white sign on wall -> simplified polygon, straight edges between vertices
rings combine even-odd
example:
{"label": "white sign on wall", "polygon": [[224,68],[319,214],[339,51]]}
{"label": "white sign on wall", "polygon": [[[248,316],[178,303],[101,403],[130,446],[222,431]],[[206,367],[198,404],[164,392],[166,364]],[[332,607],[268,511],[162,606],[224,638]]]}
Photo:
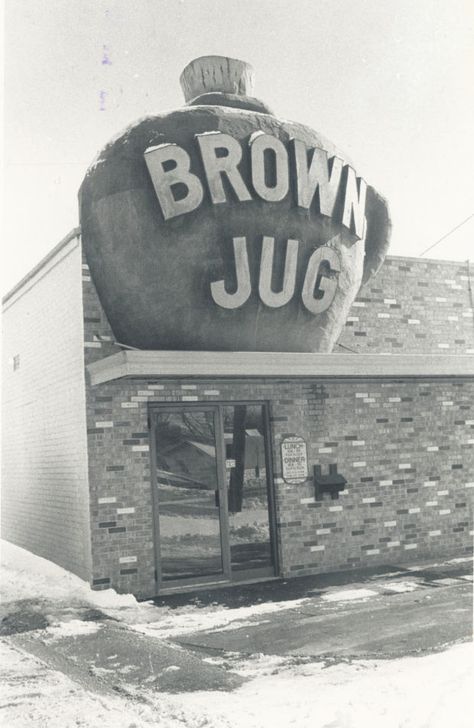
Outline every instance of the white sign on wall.
{"label": "white sign on wall", "polygon": [[284,439],[281,444],[282,468],[283,479],[288,483],[295,484],[302,483],[308,478],[307,448],[304,439],[298,436],[289,436]]}

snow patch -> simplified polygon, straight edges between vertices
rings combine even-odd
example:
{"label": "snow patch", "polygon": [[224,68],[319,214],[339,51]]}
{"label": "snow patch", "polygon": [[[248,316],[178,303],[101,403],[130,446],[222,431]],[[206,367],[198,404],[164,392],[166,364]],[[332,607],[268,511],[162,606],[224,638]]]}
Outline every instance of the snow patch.
{"label": "snow patch", "polygon": [[323,595],[320,599],[330,602],[347,601],[358,600],[364,600],[373,596],[377,596],[378,592],[368,589],[353,589],[337,591]]}
{"label": "snow patch", "polygon": [[414,591],[415,589],[419,588],[419,584],[413,581],[402,581],[398,582],[380,582],[376,585],[384,590],[386,590],[398,593],[402,593]]}
{"label": "snow patch", "polygon": [[1,554],[2,576],[0,584],[0,597],[3,604],[24,599],[38,599],[56,602],[66,601],[70,604],[78,604],[94,606],[103,609],[113,610],[134,609],[141,613],[148,608],[139,604],[132,594],[119,594],[113,589],[98,591],[92,590],[89,584],[77,576],[48,560],[34,554],[9,542],[0,540]]}
{"label": "snow patch", "polygon": [[48,635],[55,639],[95,634],[102,626],[100,623],[74,619],[69,621],[55,624],[48,627],[46,631]]}
{"label": "snow patch", "polygon": [[206,610],[193,608],[178,614],[174,611],[165,618],[151,623],[133,625],[133,628],[142,633],[162,639],[200,631],[222,631],[228,629],[236,629],[251,624],[262,623],[256,620],[259,616],[282,611],[297,609],[311,600],[304,598],[290,601],[262,603],[246,607]]}

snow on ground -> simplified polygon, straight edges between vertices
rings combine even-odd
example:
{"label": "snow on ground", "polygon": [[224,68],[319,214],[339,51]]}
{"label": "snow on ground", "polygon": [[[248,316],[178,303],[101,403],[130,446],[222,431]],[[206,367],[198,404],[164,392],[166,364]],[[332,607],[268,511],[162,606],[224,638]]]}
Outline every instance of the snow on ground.
{"label": "snow on ground", "polygon": [[[3,540],[1,546],[2,578],[0,582],[0,598],[3,604],[28,598],[95,606],[112,616],[131,625],[139,631],[160,638],[168,638],[199,630],[224,629],[230,625],[243,626],[248,619],[287,609],[295,609],[310,600],[305,599],[257,604],[249,607],[227,608],[214,604],[199,608],[194,604],[175,609],[166,606],[158,607],[149,603],[139,603],[133,595],[118,594],[112,589],[95,591],[83,580],[51,562]],[[80,634],[81,627],[76,624],[70,627]],[[88,623],[82,622],[84,630]]]}
{"label": "snow on ground", "polygon": [[[470,728],[474,709],[472,694],[474,654],[472,644],[457,645],[437,654],[383,661],[357,661],[329,666],[325,663],[258,655],[242,661],[236,655],[228,656],[227,662],[231,669],[248,678],[248,682],[233,692],[204,692],[167,696],[150,692],[137,696],[94,692],[78,685],[60,672],[50,669],[39,660],[13,646],[7,637],[0,641],[0,660],[3,676],[0,724],[6,728],[97,728],[152,728],[289,728],[447,728]],[[82,580],[48,561],[4,542],[2,552],[4,566],[0,592],[4,603],[25,599],[44,600],[70,605],[94,605],[147,633],[161,638],[196,629],[219,629],[278,610],[298,607],[307,600],[262,604],[236,609],[224,609],[217,604],[204,608],[191,604],[178,610],[137,603],[132,595],[117,595],[113,590],[95,592]],[[53,639],[100,628],[99,624],[72,619],[70,613],[67,622],[59,620],[45,632]],[[367,599],[378,592],[366,589],[335,589],[333,600]],[[405,582],[404,588],[411,587],[411,582]]]}
{"label": "snow on ground", "polygon": [[76,619],[73,619],[66,622],[62,622],[56,623],[48,627],[45,632],[45,638],[60,639],[67,637],[83,635],[88,635],[96,633],[101,627],[100,623],[88,621],[84,621]]}
{"label": "snow on ground", "polygon": [[285,666],[285,658],[259,657],[236,666],[240,673],[254,678],[233,693],[217,692],[191,693],[168,697],[151,694],[146,702],[128,696],[98,695],[80,687],[60,673],[47,668],[38,660],[15,649],[0,640],[0,660],[3,666],[2,725],[6,728],[98,728],[150,728],[155,725],[164,728],[295,728],[445,728],[471,728],[474,705],[472,699],[473,645],[459,645],[439,654],[391,661],[362,661],[325,668],[322,663]]}
{"label": "snow on ground", "polygon": [[379,593],[377,591],[361,588],[357,589],[341,590],[321,596],[322,600],[331,602],[336,601],[344,601],[363,600],[375,596]]}
{"label": "snow on ground", "polygon": [[145,728],[153,726],[164,728],[197,728],[206,725],[210,728],[217,728],[215,724],[205,722],[190,709],[186,709],[186,718],[179,704],[168,706],[166,699],[161,706],[157,700],[153,706],[140,701],[113,695],[99,695],[81,687],[60,672],[48,668],[39,660],[7,644],[7,640],[0,640],[0,663],[2,667],[0,722],[3,728],[87,728]]}
{"label": "snow on ground", "polygon": [[474,652],[472,644],[456,646],[440,654],[387,661],[362,661],[325,668],[320,664],[310,663],[281,670],[281,658],[276,658],[274,667],[280,671],[272,675],[272,658],[263,657],[261,671],[256,660],[251,667],[251,674],[268,673],[255,678],[233,693],[215,694],[203,693],[181,696],[181,705],[204,709],[212,722],[221,719],[221,725],[236,728],[349,728],[444,728],[471,728],[474,707],[472,686],[474,675],[473,664]]}
{"label": "snow on ground", "polygon": [[157,621],[152,624],[134,624],[134,628],[149,635],[161,638],[169,638],[197,631],[205,631],[209,630],[218,631],[243,627],[256,622],[258,617],[284,610],[290,610],[298,608],[309,601],[309,599],[297,599],[292,601],[272,602],[252,605],[248,607],[226,608],[212,606],[208,609],[198,609],[194,606],[183,610],[168,610],[168,616]]}
{"label": "snow on ground", "polygon": [[0,583],[0,598],[3,603],[25,599],[41,599],[53,601],[62,601],[86,603],[103,608],[107,607],[118,608],[137,605],[136,599],[131,595],[119,595],[112,589],[101,591],[93,591],[86,582],[52,562],[6,541],[0,541],[2,576]]}
{"label": "snow on ground", "polygon": [[400,581],[398,582],[378,582],[378,586],[384,590],[386,590],[398,593],[402,593],[414,591],[416,589],[420,586],[414,581]]}

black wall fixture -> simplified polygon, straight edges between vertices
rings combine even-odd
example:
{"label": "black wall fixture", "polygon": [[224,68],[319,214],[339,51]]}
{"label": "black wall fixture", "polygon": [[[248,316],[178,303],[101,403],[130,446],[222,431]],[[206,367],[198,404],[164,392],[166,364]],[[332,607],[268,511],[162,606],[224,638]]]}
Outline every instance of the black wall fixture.
{"label": "black wall fixture", "polygon": [[322,470],[320,465],[315,465],[313,471],[313,476],[315,488],[315,500],[323,500],[323,493],[328,493],[331,495],[331,499],[338,499],[340,491],[344,490],[346,485],[347,481],[337,470],[337,464],[329,464],[329,475],[322,475]]}

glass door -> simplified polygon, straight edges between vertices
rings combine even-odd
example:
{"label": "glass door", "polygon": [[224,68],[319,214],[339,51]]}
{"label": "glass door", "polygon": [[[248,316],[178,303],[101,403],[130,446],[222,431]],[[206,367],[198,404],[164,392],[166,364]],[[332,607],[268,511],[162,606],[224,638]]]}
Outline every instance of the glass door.
{"label": "glass door", "polygon": [[230,403],[210,405],[157,405],[151,410],[153,491],[155,506],[157,579],[160,590],[224,581],[241,581],[275,575],[276,560],[274,548],[267,419],[265,405],[256,403]]}
{"label": "glass door", "polygon": [[228,575],[228,566],[224,557],[222,520],[222,488],[219,477],[220,457],[216,446],[217,408],[199,408],[187,408],[156,409],[153,417],[154,445],[155,495],[158,507],[159,557],[159,571],[160,581],[164,587],[175,581],[200,582],[218,580]]}
{"label": "glass door", "polygon": [[267,441],[267,429],[264,405],[251,403],[245,404],[228,404],[222,407],[223,427],[226,461],[225,475],[228,507],[228,526],[232,580],[274,575],[274,554],[272,546],[270,495],[269,460]]}

